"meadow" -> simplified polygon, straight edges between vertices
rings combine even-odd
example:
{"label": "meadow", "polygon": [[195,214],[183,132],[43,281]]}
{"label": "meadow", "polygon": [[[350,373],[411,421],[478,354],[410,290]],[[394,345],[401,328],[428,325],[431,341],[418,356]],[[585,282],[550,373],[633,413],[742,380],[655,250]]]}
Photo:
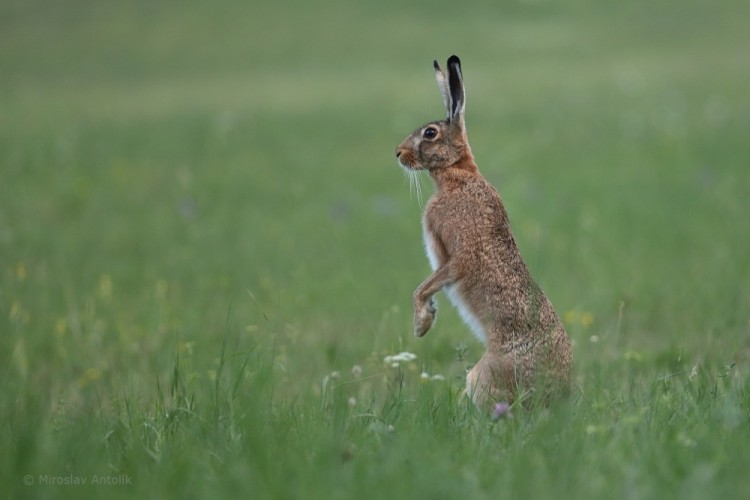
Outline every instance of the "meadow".
{"label": "meadow", "polygon": [[[335,0],[297,4],[276,1],[154,2],[11,0],[0,4],[0,478],[1,498],[629,498],[746,498],[750,487],[750,99],[750,45],[747,2],[670,1],[480,2],[346,2]],[[500,191],[525,262],[563,318],[574,345],[575,387],[571,397],[548,408],[512,409],[513,416],[495,421],[476,411],[463,395],[465,373],[483,352],[441,293],[437,324],[422,340],[411,335],[411,293],[430,271],[421,243],[420,213],[433,184],[424,176],[422,200],[414,194],[395,161],[394,148],[414,128],[444,113],[430,64],[456,53],[463,60],[469,136],[480,170]],[[388,357],[404,352],[415,355],[400,362]]]}

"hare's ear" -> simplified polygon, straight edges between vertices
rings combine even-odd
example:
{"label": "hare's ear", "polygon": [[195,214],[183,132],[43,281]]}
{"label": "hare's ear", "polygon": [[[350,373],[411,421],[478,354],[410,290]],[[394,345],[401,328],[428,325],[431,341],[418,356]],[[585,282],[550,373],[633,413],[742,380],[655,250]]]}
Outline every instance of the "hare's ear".
{"label": "hare's ear", "polygon": [[465,106],[465,90],[463,82],[460,59],[454,55],[449,58],[447,63],[448,69],[448,84],[450,96],[449,103],[450,101],[449,115],[448,119],[452,123],[463,125]]}
{"label": "hare's ear", "polygon": [[449,87],[448,81],[445,74],[439,65],[437,60],[434,60],[434,66],[436,79],[439,90],[443,99],[444,104],[446,108],[447,115],[447,119],[450,120],[451,116],[451,110],[452,106],[451,101],[451,95]]}

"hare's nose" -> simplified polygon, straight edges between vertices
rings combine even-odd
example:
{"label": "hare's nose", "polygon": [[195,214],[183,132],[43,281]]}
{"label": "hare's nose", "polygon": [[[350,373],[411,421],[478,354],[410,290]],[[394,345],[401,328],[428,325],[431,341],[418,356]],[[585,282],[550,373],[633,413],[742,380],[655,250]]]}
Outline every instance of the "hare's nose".
{"label": "hare's nose", "polygon": [[397,149],[395,154],[397,158],[401,158],[400,157],[402,153],[403,152],[399,149]]}

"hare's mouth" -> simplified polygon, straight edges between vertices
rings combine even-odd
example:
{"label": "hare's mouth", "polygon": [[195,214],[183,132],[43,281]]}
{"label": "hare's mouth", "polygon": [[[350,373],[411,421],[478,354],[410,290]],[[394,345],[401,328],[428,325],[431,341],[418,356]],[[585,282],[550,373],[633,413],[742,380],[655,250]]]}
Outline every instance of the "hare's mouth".
{"label": "hare's mouth", "polygon": [[414,166],[409,163],[404,161],[401,159],[399,159],[398,162],[399,166],[404,169],[407,170],[413,170],[415,169]]}
{"label": "hare's mouth", "polygon": [[414,159],[412,155],[404,153],[397,156],[398,164],[403,168],[410,171],[417,170],[422,170],[423,168],[419,162]]}

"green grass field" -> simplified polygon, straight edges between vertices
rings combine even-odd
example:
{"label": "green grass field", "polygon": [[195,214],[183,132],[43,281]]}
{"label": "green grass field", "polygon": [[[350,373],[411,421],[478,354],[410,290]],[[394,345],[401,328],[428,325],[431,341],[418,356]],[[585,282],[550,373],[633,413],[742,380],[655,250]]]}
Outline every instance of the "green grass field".
{"label": "green grass field", "polygon": [[[9,0],[0,5],[0,478],[3,498],[572,498],[746,498],[750,487],[750,47],[747,2],[495,2],[322,2],[294,5],[277,2],[65,2]],[[548,409],[514,410],[514,418],[493,422],[472,407],[462,394],[465,372],[483,353],[444,296],[435,329],[419,341],[411,335],[411,293],[430,271],[421,243],[420,206],[395,161],[394,148],[410,130],[444,113],[430,64],[456,53],[463,59],[469,135],[481,170],[501,193],[526,262],[566,323],[575,351],[575,389],[571,398]],[[404,350],[417,358],[393,368],[383,358]]]}

